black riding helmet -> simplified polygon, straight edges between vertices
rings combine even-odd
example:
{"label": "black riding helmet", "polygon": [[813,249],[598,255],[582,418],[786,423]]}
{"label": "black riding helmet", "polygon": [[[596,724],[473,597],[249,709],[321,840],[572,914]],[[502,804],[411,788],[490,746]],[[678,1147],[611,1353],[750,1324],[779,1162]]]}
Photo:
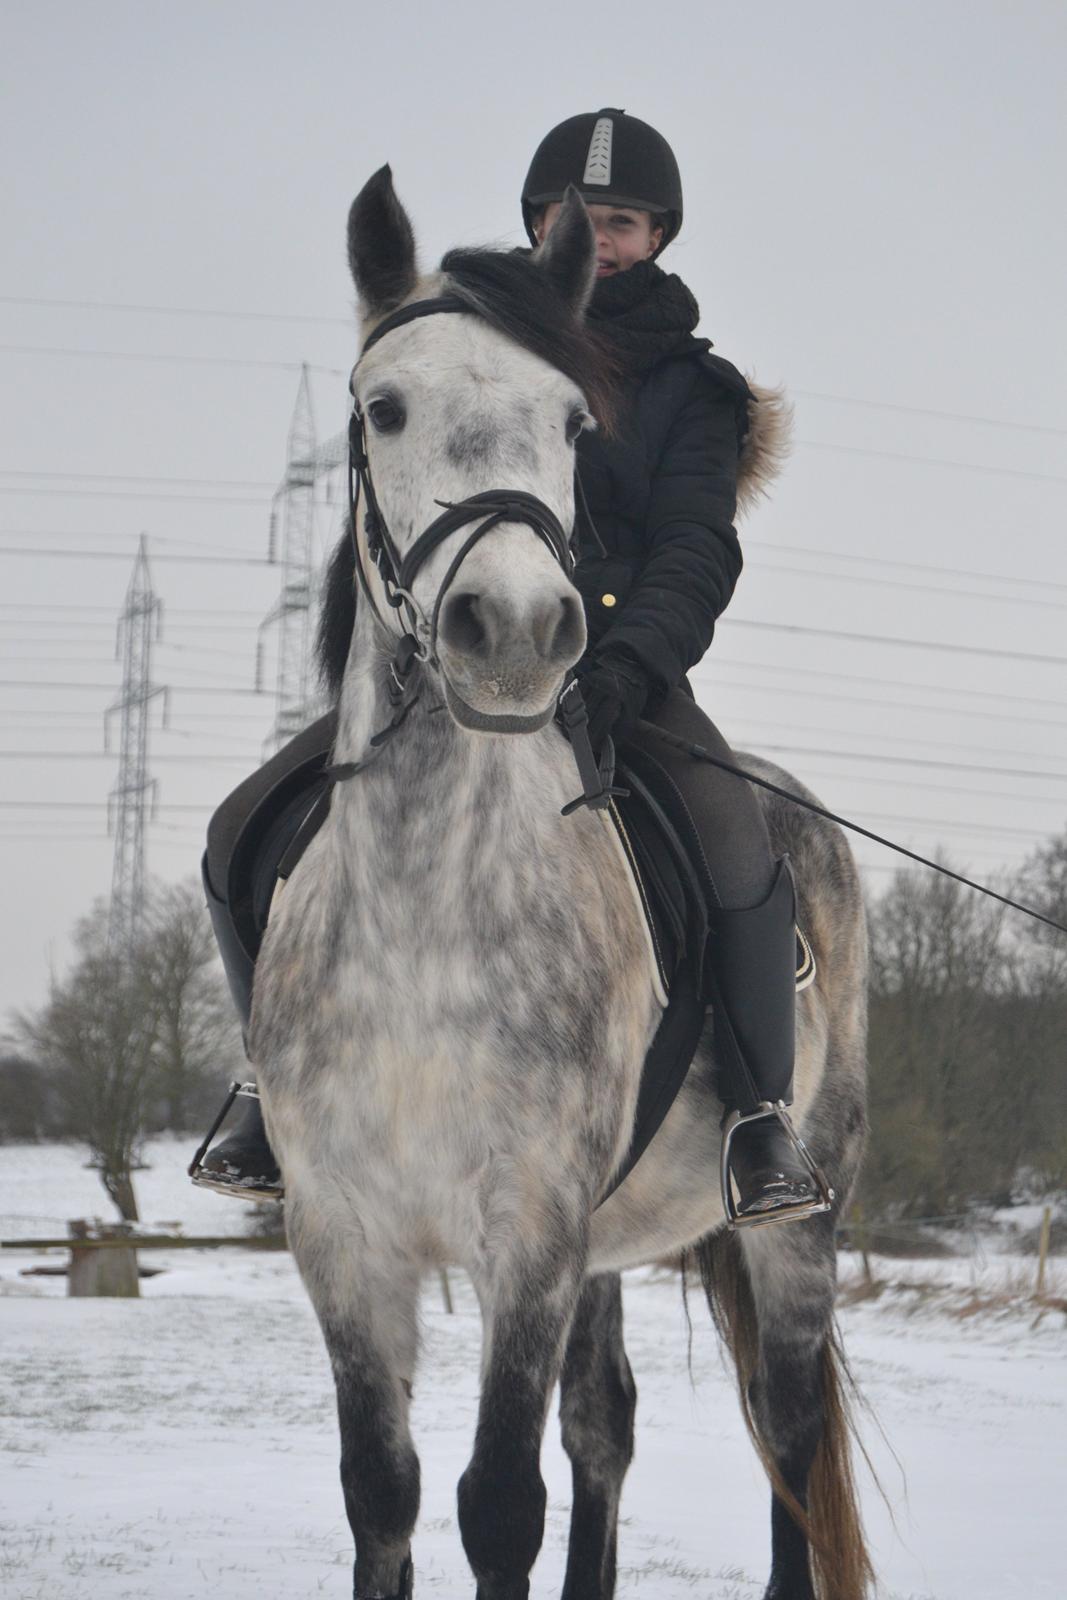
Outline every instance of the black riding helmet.
{"label": "black riding helmet", "polygon": [[523,219],[532,245],[538,243],[532,226],[535,212],[546,204],[562,201],[567,186],[573,183],[588,203],[618,205],[663,215],[664,236],[654,255],[659,255],[679,232],[683,215],[681,181],[676,159],[667,141],[653,127],[615,107],[568,118],[548,133],[534,155],[522,192]]}

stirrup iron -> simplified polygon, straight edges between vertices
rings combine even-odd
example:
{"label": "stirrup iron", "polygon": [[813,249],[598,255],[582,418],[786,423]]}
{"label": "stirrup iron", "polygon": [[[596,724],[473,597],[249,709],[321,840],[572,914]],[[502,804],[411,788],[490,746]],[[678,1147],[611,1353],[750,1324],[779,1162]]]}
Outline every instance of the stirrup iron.
{"label": "stirrup iron", "polygon": [[203,1159],[216,1134],[229,1112],[235,1100],[238,1096],[258,1100],[260,1097],[256,1083],[232,1080],[224,1102],[187,1168],[187,1173],[193,1184],[227,1196],[256,1201],[277,1201],[283,1197],[284,1191],[281,1185],[260,1186],[227,1182],[217,1174],[202,1166]]}
{"label": "stirrup iron", "polygon": [[[729,1113],[723,1123],[720,1165],[720,1177],[723,1205],[727,1227],[732,1230],[748,1227],[768,1226],[777,1223],[803,1220],[811,1216],[829,1211],[836,1194],[793,1125],[784,1102],[759,1101],[755,1111],[743,1114],[736,1110]],[[741,1126],[773,1116],[777,1118],[812,1180],[817,1192],[813,1199],[745,1215],[741,1214],[734,1198],[730,1170],[730,1151],[734,1135]]]}

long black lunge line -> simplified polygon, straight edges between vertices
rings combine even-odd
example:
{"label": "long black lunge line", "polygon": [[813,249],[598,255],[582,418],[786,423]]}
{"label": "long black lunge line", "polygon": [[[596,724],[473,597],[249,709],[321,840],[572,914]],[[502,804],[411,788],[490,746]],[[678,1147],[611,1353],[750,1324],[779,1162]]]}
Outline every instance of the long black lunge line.
{"label": "long black lunge line", "polygon": [[1066,934],[1067,927],[1047,916],[951,870],[902,846],[730,762],[714,755],[704,747],[689,742],[648,721],[641,721],[639,725],[643,733],[647,733],[691,756],[740,777],[822,817],[878,843]]}

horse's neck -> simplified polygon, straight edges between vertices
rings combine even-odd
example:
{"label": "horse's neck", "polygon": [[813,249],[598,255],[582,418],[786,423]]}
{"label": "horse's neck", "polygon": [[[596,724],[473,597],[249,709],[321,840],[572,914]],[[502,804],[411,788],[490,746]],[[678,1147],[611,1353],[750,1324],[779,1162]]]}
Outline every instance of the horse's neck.
{"label": "horse's neck", "polygon": [[[476,735],[460,730],[442,704],[441,691],[430,672],[419,668],[418,703],[366,770],[338,786],[331,809],[346,877],[381,883],[385,873],[398,886],[405,880],[427,887],[432,879],[494,861],[502,874],[518,848],[527,863],[558,846],[559,811],[580,787],[569,748],[554,726],[525,736]],[[372,752],[371,737],[389,724],[393,714],[386,691],[389,653],[365,603],[361,600],[340,704],[335,761],[363,762]],[[580,832],[586,820],[574,818]]]}

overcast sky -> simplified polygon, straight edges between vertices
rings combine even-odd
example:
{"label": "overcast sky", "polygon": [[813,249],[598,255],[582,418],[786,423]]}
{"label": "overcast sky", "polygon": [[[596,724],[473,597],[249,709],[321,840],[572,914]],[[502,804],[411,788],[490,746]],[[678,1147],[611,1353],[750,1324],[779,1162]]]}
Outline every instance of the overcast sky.
{"label": "overcast sky", "polygon": [[[742,528],[747,571],[695,682],[702,702],[737,747],[772,753],[847,815],[986,875],[1014,865],[1067,822],[1067,641],[1064,148],[1067,12],[1062,3],[690,3],[511,6],[477,0],[424,8],[358,4],[63,4],[17,0],[6,12],[0,130],[4,239],[0,308],[3,427],[0,451],[0,871],[5,886],[0,1009],[36,1004],[69,956],[68,929],[112,881],[105,805],[117,762],[102,752],[103,713],[119,688],[113,636],[139,533],[148,533],[153,583],[166,608],[152,679],[171,688],[171,727],[150,740],[161,808],[149,832],[148,869],[168,881],[195,873],[210,809],[258,760],[273,717],[270,697],[222,692],[253,687],[257,623],[278,596],[278,572],[261,562],[302,362],[308,362],[319,436],[343,427],[355,334],[343,243],[347,205],[369,174],[388,159],[429,266],[454,242],[523,243],[517,196],[531,153],[550,125],[573,113],[616,104],[658,126],[679,156],[687,208],[681,237],[662,260],[694,289],[715,348],[761,382],[786,384],[796,404],[796,450],[775,494]],[[888,883],[893,857],[861,843],[873,888]],[[321,507],[316,538],[330,543],[339,513]]]}

